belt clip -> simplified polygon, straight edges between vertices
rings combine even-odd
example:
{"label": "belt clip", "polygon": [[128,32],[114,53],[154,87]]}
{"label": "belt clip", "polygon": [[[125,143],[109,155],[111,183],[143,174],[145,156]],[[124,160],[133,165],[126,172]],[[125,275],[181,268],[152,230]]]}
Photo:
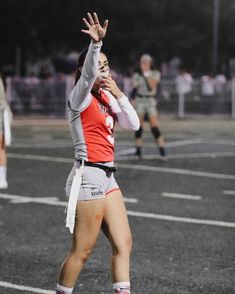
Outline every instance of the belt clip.
{"label": "belt clip", "polygon": [[83,170],[84,169],[85,161],[86,160],[82,159],[80,164],[80,168],[79,169]]}

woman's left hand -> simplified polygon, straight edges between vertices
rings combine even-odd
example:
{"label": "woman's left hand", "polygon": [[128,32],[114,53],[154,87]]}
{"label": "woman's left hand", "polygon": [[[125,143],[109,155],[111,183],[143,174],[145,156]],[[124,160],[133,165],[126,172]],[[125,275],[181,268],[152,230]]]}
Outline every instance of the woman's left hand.
{"label": "woman's left hand", "polygon": [[110,92],[116,99],[120,99],[123,95],[122,91],[119,88],[114,80],[113,80],[111,76],[107,77],[102,77],[101,84],[101,88]]}

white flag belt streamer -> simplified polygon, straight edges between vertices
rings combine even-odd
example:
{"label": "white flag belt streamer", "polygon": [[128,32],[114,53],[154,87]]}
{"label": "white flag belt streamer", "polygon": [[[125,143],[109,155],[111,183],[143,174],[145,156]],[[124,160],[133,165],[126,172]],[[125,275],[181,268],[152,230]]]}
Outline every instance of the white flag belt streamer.
{"label": "white flag belt streamer", "polygon": [[83,160],[80,167],[75,170],[75,175],[73,179],[70,194],[67,208],[66,227],[70,228],[69,229],[71,234],[73,234],[74,230],[75,223],[76,209],[78,198],[79,193],[81,185],[82,180],[82,176],[84,172],[84,160]]}
{"label": "white flag belt streamer", "polygon": [[10,146],[11,144],[11,121],[9,111],[6,109],[4,109],[3,112],[3,124],[4,136],[5,144],[6,146]]}

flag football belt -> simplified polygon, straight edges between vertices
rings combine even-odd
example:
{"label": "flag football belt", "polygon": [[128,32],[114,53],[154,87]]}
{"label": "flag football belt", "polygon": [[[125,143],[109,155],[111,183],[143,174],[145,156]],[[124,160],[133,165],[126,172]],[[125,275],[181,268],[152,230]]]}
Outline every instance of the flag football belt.
{"label": "flag football belt", "polygon": [[143,97],[150,98],[155,98],[155,95],[151,94],[142,95],[142,94],[137,93],[136,96],[138,98],[145,98]]}
{"label": "flag football belt", "polygon": [[[85,161],[84,162],[84,166],[86,166],[95,167],[103,170],[107,173],[109,174],[112,173],[116,172],[117,168],[118,167],[112,166],[106,166],[101,164]],[[82,160],[78,160],[76,159],[77,162],[81,164],[82,164]]]}

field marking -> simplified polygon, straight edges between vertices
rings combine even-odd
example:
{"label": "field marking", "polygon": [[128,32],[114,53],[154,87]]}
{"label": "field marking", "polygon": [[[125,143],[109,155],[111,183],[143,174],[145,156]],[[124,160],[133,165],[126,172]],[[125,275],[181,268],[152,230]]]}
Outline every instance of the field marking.
{"label": "field marking", "polygon": [[[208,225],[224,227],[235,228],[235,222],[218,221],[214,220],[195,219],[191,218],[173,216],[169,215],[164,215],[152,213],[149,213],[134,211],[127,210],[127,214],[131,216],[147,218],[154,219],[169,221],[178,222],[189,223],[193,224]],[[7,199],[13,201],[13,203],[32,203],[34,202],[34,198],[32,197],[28,197],[15,195],[4,194],[0,194],[0,198],[5,199]],[[44,205],[67,206],[67,202],[62,201],[58,201],[57,198],[53,197],[49,197],[45,198],[45,202],[42,198],[35,198],[36,199],[35,203],[46,204]],[[22,202],[21,201],[22,198]]]}
{"label": "field marking", "polygon": [[8,152],[7,157],[11,158],[22,159],[36,160],[43,161],[47,161],[63,163],[73,163],[73,159],[61,157],[56,157],[40,155],[21,154],[13,153],[9,153]]}
{"label": "field marking", "polygon": [[53,144],[50,142],[48,142],[44,144],[40,141],[39,143],[35,143],[35,141],[32,141],[32,143],[15,143],[10,147],[11,149],[18,148],[23,148],[36,149],[43,148],[47,149],[56,148],[71,148],[71,143],[57,143],[57,142]]}
{"label": "field marking", "polygon": [[[0,193],[0,199],[6,199],[11,201],[9,202],[14,204],[31,203],[37,203],[50,205],[59,206],[67,206],[67,201],[61,201],[56,197],[33,197],[17,195],[3,194]],[[138,203],[138,199],[134,198],[128,198],[124,197],[124,202],[129,203]]]}
{"label": "field marking", "polygon": [[172,198],[180,199],[193,200],[202,200],[202,196],[196,195],[182,194],[176,193],[172,193],[164,192],[160,195],[163,197]]}
{"label": "field marking", "polygon": [[219,140],[221,139],[217,140],[219,139],[216,140],[212,142],[209,140],[204,140],[206,143],[213,144],[225,145],[230,146],[235,146],[235,141],[233,140]]}
{"label": "field marking", "polygon": [[128,215],[133,216],[146,218],[150,218],[155,219],[168,221],[179,222],[204,225],[218,226],[222,227],[235,228],[235,222],[216,221],[214,220],[196,219],[183,217],[179,217],[168,215],[163,215],[151,213],[147,213],[132,211],[128,211]]}
{"label": "field marking", "polygon": [[231,195],[235,196],[235,190],[224,190],[223,193],[225,195]]}
{"label": "field marking", "polygon": [[[167,157],[169,159],[179,159],[204,158],[210,158],[229,157],[235,157],[235,152],[217,152],[211,153],[213,152],[209,152],[207,153],[198,153],[178,154],[168,154]],[[129,154],[133,154],[134,152],[130,153],[132,152],[129,151],[134,149],[126,149],[115,154],[119,157],[115,158],[119,161],[135,160],[139,160],[140,159],[136,156],[135,155],[131,156],[126,156]],[[142,159],[150,160],[155,159],[162,159],[161,156],[156,154],[157,155],[144,155],[143,154]],[[126,155],[125,152],[125,151],[127,151]],[[124,155],[125,156],[120,156],[120,155]]]}
{"label": "field marking", "polygon": [[[182,175],[195,176],[209,178],[223,179],[230,180],[235,180],[235,175],[226,174],[222,174],[205,172],[188,170],[173,168],[168,168],[152,166],[140,165],[130,164],[116,163],[119,168],[127,169],[140,170],[156,172],[165,173],[169,173]],[[56,162],[63,163],[72,163],[73,161],[72,159],[60,157],[55,157],[38,155],[20,154],[12,153],[8,153],[8,158],[25,159],[36,160]]]}
{"label": "field marking", "polygon": [[[38,136],[37,136],[33,139],[26,139],[24,143],[18,142],[13,142],[11,148],[49,148],[47,149],[58,147],[72,147],[72,145],[71,140],[56,140],[56,144],[52,144],[50,140],[46,140],[44,139],[50,137],[46,136],[46,137],[39,140],[38,139],[38,143],[36,142],[38,138]],[[167,148],[171,147],[182,146],[193,144],[203,143],[203,140],[199,138],[197,139],[193,139],[183,140],[168,142],[165,144]],[[127,141],[117,141],[116,144],[122,146],[133,146],[134,144],[133,142]],[[135,148],[133,147],[121,151],[121,154],[125,155],[126,154],[131,154],[135,152]],[[144,146],[156,148],[156,144],[154,143],[145,143]],[[42,140],[45,140],[45,142],[42,142]],[[116,153],[119,155],[119,152]]]}
{"label": "field marking", "polygon": [[4,287],[10,289],[8,288],[15,289],[22,291],[27,291],[32,293],[49,294],[53,294],[56,292],[54,291],[41,289],[39,288],[35,288],[27,286],[19,285],[7,282],[1,281],[0,282],[0,287]]}
{"label": "field marking", "polygon": [[235,180],[235,175],[226,174],[222,174],[205,172],[196,171],[188,170],[173,168],[168,168],[152,166],[141,165],[127,164],[122,164],[118,163],[117,165],[119,168],[128,169],[140,170],[157,172],[168,173],[178,174],[182,175],[195,176],[209,178],[224,179],[231,180]]}
{"label": "field marking", "polygon": [[[194,144],[198,144],[203,142],[203,140],[202,138],[199,138],[195,139],[191,139],[179,140],[165,143],[165,146],[168,147],[182,146]],[[127,141],[120,141],[116,140],[116,145],[125,146],[133,146],[134,144],[134,140],[133,142]],[[149,147],[157,148],[156,147],[156,143],[145,143],[144,146]]]}
{"label": "field marking", "polygon": [[115,152],[116,157],[117,156],[124,155],[135,154],[136,150],[136,148],[129,148],[127,149],[122,150]]}

